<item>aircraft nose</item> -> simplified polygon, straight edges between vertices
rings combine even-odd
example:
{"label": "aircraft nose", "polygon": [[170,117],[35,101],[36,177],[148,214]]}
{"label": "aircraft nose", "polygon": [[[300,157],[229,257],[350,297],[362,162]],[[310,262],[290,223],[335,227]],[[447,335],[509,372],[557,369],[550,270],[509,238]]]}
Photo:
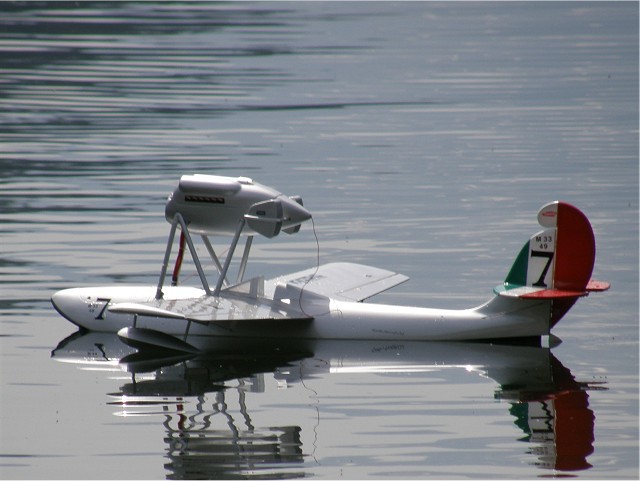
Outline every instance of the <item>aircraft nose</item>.
{"label": "aircraft nose", "polygon": [[59,314],[74,324],[78,324],[77,319],[77,312],[80,305],[84,304],[81,299],[78,289],[73,288],[71,289],[65,289],[54,293],[51,297],[51,301],[53,306]]}

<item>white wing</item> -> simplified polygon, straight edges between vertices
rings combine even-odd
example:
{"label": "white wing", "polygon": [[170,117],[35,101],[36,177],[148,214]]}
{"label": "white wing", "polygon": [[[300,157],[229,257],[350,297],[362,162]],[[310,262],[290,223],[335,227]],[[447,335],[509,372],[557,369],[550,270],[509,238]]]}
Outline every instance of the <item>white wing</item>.
{"label": "white wing", "polygon": [[181,319],[187,321],[224,323],[230,321],[275,321],[291,319],[311,319],[291,305],[263,297],[263,278],[254,278],[244,283],[222,291],[219,297],[204,295],[197,297],[181,299],[161,299],[144,302],[120,302],[109,306],[107,311],[118,314],[130,314],[142,316]]}
{"label": "white wing", "polygon": [[329,263],[316,268],[312,268],[267,281],[267,285],[286,284],[323,296],[340,300],[355,301],[362,301],[379,293],[387,290],[408,280],[407,276],[386,270],[354,263]]}
{"label": "white wing", "polygon": [[353,263],[331,263],[273,279],[266,282],[262,288],[263,279],[256,278],[223,291],[219,297],[207,296],[185,299],[168,300],[162,299],[145,302],[121,302],[109,306],[108,311],[113,313],[189,320],[199,322],[224,323],[230,321],[263,321],[296,320],[312,319],[309,315],[296,308],[297,303],[285,303],[273,298],[277,286],[285,286],[298,293],[302,291],[315,294],[320,297],[359,302],[408,280],[406,276],[382,269]]}

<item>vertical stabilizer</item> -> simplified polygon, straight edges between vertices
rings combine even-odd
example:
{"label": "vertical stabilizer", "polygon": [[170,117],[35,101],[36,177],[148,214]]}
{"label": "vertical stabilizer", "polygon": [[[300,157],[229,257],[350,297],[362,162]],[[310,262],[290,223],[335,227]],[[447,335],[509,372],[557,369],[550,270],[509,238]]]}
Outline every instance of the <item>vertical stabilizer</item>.
{"label": "vertical stabilizer", "polygon": [[550,299],[550,328],[567,312],[579,297],[587,295],[589,291],[601,291],[609,288],[608,282],[590,281],[595,261],[595,239],[590,222],[582,212],[571,204],[559,201],[554,201],[543,206],[538,213],[538,222],[544,228],[532,236],[523,247],[517,257],[503,284],[494,289],[495,293],[502,296],[524,299]]}
{"label": "vertical stabilizer", "polygon": [[543,206],[538,214],[538,221],[544,229],[534,234],[522,248],[504,282],[501,292],[518,291],[511,293],[518,295],[540,293],[544,291],[551,291],[537,296],[551,297],[571,294],[573,296],[587,294],[595,259],[595,240],[591,226],[585,215],[574,206],[560,201],[555,201]]}

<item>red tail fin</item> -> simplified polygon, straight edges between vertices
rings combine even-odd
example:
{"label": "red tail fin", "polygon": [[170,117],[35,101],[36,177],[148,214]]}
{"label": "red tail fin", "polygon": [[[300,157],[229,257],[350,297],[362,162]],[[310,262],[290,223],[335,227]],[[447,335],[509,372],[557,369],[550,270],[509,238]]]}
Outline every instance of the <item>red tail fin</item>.
{"label": "red tail fin", "polygon": [[562,202],[554,202],[557,207],[556,226],[557,231],[556,262],[554,276],[554,288],[561,290],[576,291],[585,291],[590,280],[594,264],[596,251],[595,240],[590,222],[582,212],[572,205]]}
{"label": "red tail fin", "polygon": [[548,299],[553,301],[550,318],[552,326],[568,311],[578,297],[585,296],[591,291],[602,291],[609,288],[608,282],[590,280],[594,265],[596,249],[594,236],[590,222],[580,210],[568,203],[557,201],[543,205],[538,214],[538,221],[544,229],[532,236],[522,249],[503,284],[495,289],[496,294],[524,299]]}

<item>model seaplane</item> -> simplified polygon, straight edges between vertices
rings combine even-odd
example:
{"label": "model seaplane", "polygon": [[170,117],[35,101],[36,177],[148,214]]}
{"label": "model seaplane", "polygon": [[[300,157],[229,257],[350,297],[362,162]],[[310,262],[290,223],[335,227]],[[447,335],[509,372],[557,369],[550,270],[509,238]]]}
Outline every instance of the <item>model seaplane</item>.
{"label": "model seaplane", "polygon": [[[283,232],[294,235],[312,217],[299,196],[290,197],[245,177],[236,178],[196,174],[182,176],[177,187],[168,198],[164,215],[171,226],[158,283],[150,286],[125,285],[66,289],[52,294],[52,303],[59,313],[73,323],[89,331],[116,332],[122,341],[133,347],[193,353],[205,351],[211,338],[338,339],[453,341],[535,338],[548,335],[551,329],[580,297],[609,288],[609,283],[591,280],[595,257],[595,240],[590,223],[582,212],[568,203],[557,201],[543,205],[537,218],[543,228],[526,242],[503,283],[494,289],[494,297],[478,307],[460,310],[384,305],[362,301],[408,280],[406,276],[378,268],[352,263],[331,263],[267,280],[261,277],[245,280],[244,276],[254,235],[271,239]],[[191,255],[202,286],[196,287],[177,285],[186,248]],[[194,245],[194,235],[199,235],[217,270],[216,285],[210,284]],[[222,263],[208,238],[213,234],[231,236],[227,255]],[[235,279],[229,271],[241,236],[246,239]],[[165,283],[178,228],[180,235],[170,286]]]}

